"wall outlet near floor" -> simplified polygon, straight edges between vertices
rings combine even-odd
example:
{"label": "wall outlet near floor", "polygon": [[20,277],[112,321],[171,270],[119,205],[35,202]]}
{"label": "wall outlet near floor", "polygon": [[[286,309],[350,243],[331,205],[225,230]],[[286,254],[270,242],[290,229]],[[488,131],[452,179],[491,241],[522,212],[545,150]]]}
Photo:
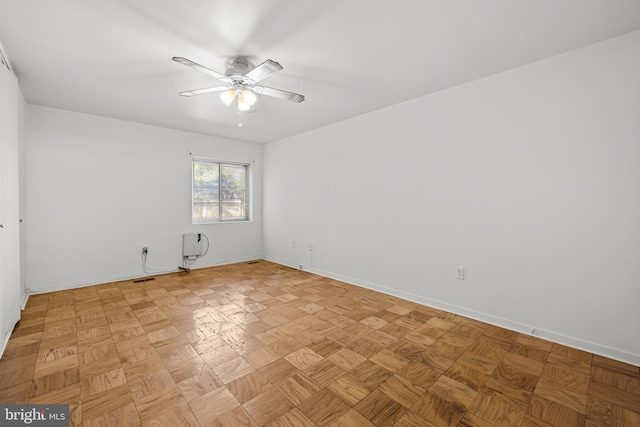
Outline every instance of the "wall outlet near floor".
{"label": "wall outlet near floor", "polygon": [[455,278],[459,280],[464,280],[465,278],[465,268],[463,267],[456,267],[455,270]]}

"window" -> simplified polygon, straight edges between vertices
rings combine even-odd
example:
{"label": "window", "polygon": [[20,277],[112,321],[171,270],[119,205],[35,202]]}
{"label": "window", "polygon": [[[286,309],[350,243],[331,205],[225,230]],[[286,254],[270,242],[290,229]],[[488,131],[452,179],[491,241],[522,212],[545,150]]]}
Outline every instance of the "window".
{"label": "window", "polygon": [[225,163],[202,160],[192,160],[192,222],[196,224],[229,221],[249,221],[248,169],[248,165],[244,164]]}

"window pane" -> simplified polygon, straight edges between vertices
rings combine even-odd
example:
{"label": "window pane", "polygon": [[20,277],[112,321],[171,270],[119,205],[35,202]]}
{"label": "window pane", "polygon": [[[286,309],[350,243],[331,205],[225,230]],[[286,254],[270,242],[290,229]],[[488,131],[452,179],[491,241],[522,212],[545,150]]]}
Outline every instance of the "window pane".
{"label": "window pane", "polygon": [[221,192],[222,214],[222,219],[247,219],[246,204],[245,184],[246,174],[246,166],[240,165],[229,165],[223,164],[221,167]]}
{"label": "window pane", "polygon": [[201,162],[193,162],[193,189],[192,198],[193,202],[192,215],[194,222],[203,222],[208,219],[219,219],[219,164],[215,163]]}

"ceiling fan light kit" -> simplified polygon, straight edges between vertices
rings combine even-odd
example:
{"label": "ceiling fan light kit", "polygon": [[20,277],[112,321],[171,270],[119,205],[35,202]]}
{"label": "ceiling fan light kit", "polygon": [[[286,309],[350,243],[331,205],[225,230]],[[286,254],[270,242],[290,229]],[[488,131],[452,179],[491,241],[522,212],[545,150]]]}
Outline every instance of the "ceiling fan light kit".
{"label": "ceiling fan light kit", "polygon": [[230,105],[237,97],[237,104],[238,110],[245,112],[250,110],[252,106],[256,104],[257,98],[254,92],[250,90],[245,88],[244,85],[238,84],[233,88],[226,90],[220,94],[220,98],[226,105]]}
{"label": "ceiling fan light kit", "polygon": [[223,102],[226,105],[230,105],[233,101],[234,100],[236,95],[236,91],[233,89],[230,89],[226,90],[220,94],[220,98]]}
{"label": "ceiling fan light kit", "polygon": [[299,94],[278,89],[255,85],[260,81],[283,68],[280,64],[269,59],[249,71],[248,61],[243,57],[236,58],[231,64],[230,68],[222,74],[182,57],[173,57],[171,60],[214,77],[227,84],[223,86],[218,86],[180,92],[179,95],[187,97],[216,92],[220,92],[220,98],[224,104],[231,105],[233,101],[237,100],[237,112],[248,112],[255,111],[255,105],[257,101],[257,94],[263,95],[300,103],[304,101],[304,96]]}
{"label": "ceiling fan light kit", "polygon": [[251,110],[251,107],[256,104],[257,98],[255,94],[249,90],[244,89],[240,92],[238,96],[237,106],[239,111],[245,112]]}

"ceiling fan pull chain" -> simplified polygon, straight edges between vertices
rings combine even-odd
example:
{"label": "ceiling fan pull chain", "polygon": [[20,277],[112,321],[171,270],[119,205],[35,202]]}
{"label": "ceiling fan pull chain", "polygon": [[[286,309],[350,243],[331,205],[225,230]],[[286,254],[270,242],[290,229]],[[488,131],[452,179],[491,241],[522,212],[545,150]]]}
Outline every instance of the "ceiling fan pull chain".
{"label": "ceiling fan pull chain", "polygon": [[238,110],[237,109],[238,119],[238,127],[242,127],[242,113]]}

